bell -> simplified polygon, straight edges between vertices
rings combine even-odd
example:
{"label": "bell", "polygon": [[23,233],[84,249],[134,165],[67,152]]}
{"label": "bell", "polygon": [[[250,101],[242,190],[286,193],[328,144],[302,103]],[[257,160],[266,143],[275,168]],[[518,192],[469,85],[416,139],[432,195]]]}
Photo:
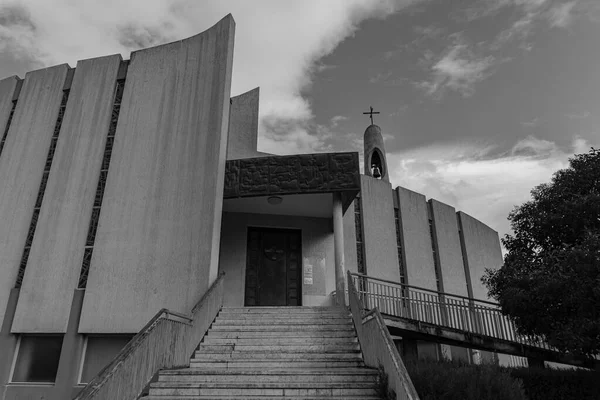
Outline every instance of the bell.
{"label": "bell", "polygon": [[377,165],[373,165],[372,170],[372,176],[377,179],[381,178],[381,172],[378,166]]}

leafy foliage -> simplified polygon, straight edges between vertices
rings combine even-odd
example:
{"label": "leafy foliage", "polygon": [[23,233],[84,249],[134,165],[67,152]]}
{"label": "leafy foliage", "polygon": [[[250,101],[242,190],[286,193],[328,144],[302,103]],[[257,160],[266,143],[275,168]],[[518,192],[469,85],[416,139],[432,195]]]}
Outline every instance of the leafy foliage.
{"label": "leafy foliage", "polygon": [[596,372],[581,370],[561,370],[546,368],[518,368],[516,369],[509,369],[510,375],[521,380],[526,394],[529,400],[597,400],[600,393],[600,373]]}
{"label": "leafy foliage", "polygon": [[462,362],[450,361],[437,361],[430,358],[413,362],[406,363],[407,370],[421,400],[528,400],[519,380],[511,377],[507,370],[493,365],[473,365]]}
{"label": "leafy foliage", "polygon": [[539,185],[531,191],[532,199],[512,211],[508,216],[515,236],[506,235],[502,241],[507,251],[502,268],[495,271],[487,270],[483,280],[491,296],[500,303],[503,313],[511,317],[520,333],[526,335],[540,336],[562,351],[590,356],[600,354],[600,150],[592,148],[589,153],[577,155],[571,159],[569,168],[555,172],[551,183]]}

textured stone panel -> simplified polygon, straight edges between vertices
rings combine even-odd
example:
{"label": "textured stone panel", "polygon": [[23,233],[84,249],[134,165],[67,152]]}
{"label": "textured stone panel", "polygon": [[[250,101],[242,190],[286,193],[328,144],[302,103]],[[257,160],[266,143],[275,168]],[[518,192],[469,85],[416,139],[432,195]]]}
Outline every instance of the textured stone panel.
{"label": "textured stone panel", "polygon": [[361,179],[361,199],[363,223],[364,230],[363,235],[365,254],[366,271],[369,276],[399,282],[400,276],[397,248],[392,189],[390,183],[363,175]]}
{"label": "textured stone panel", "polygon": [[285,156],[273,156],[227,161],[225,180],[225,198],[289,194],[308,193],[325,193],[335,191],[349,191],[353,194],[345,197],[344,209],[348,207],[360,187],[357,153],[330,153],[326,154],[312,154]]}
{"label": "textured stone panel", "polygon": [[259,87],[232,98],[231,99],[227,155],[227,159],[230,160],[253,157],[258,157],[261,153],[257,151],[259,103]]}
{"label": "textured stone panel", "polygon": [[62,333],[66,331],[73,293],[78,284],[84,249],[94,201],[113,104],[117,74],[121,60],[119,55],[79,61],[76,68],[49,177],[25,274],[13,325],[13,332],[31,332]]}
{"label": "textured stone panel", "polygon": [[26,74],[17,105],[0,160],[0,181],[2,185],[0,192],[0,253],[0,318],[3,318],[11,288],[14,287],[40,184],[63,93],[63,87],[69,66],[64,64],[53,67],[30,72]]}
{"label": "textured stone panel", "polygon": [[458,225],[454,208],[436,200],[430,200],[433,223],[437,241],[442,283],[444,292],[464,296],[468,296],[467,283],[461,249]]}
{"label": "textured stone panel", "polygon": [[461,232],[461,238],[467,271],[468,271],[473,298],[494,301],[488,297],[487,290],[481,281],[483,275],[486,268],[493,269],[498,269],[503,263],[499,237],[496,231],[474,218],[463,212],[458,212],[457,214],[459,225]]}
{"label": "textured stone panel", "polygon": [[360,176],[356,174],[348,173],[355,168],[358,168],[358,153],[332,153],[330,156],[330,171],[329,182],[330,186],[342,189],[353,189],[360,185]]}
{"label": "textured stone panel", "polygon": [[79,328],[80,332],[128,333],[138,331],[161,307],[187,313],[208,288],[217,275],[227,141],[234,32],[234,19],[229,15],[207,31],[188,39],[139,51],[132,54],[104,197]]}
{"label": "textured stone panel", "polygon": [[406,282],[410,285],[427,288],[433,290],[437,290],[435,271],[432,248],[427,207],[425,196],[402,187],[397,187],[396,192],[398,197],[399,209],[399,217],[401,221],[403,243],[402,244],[405,260],[407,276]]}
{"label": "textured stone panel", "polygon": [[255,159],[240,160],[239,163],[240,167],[239,174],[239,187],[238,192],[240,196],[257,195],[268,193],[269,183],[269,158],[253,158]]}
{"label": "textured stone panel", "polygon": [[226,163],[224,182],[224,198],[239,197],[239,186],[238,182],[240,175],[240,160],[231,160]]}

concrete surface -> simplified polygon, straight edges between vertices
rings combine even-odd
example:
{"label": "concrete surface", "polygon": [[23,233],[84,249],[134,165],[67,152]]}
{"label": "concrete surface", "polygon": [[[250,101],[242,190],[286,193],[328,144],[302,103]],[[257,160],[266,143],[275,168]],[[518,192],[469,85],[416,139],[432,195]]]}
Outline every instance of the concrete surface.
{"label": "concrete surface", "polygon": [[14,287],[43,173],[44,168],[63,93],[63,86],[67,75],[68,65],[64,64],[57,66],[30,72],[26,75],[0,161],[0,180],[2,187],[0,194],[0,264],[0,320],[3,319],[11,289]]}
{"label": "concrete surface", "polygon": [[84,301],[79,331],[86,333],[135,333],[162,307],[178,312],[187,312],[200,298],[217,276],[222,202],[227,140],[234,32],[234,19],[229,15],[208,30],[185,40],[134,52],[129,65],[121,110]]}
{"label": "concrete surface", "polygon": [[396,232],[392,192],[391,186],[388,182],[361,175],[361,198],[362,211],[366,269],[369,276],[399,282],[400,274],[397,249]]}
{"label": "concrete surface", "polygon": [[74,291],[78,284],[86,240],[112,111],[117,74],[121,60],[119,55],[79,61],[77,65],[52,165],[22,286],[12,331],[17,332],[62,333],[66,331]]}

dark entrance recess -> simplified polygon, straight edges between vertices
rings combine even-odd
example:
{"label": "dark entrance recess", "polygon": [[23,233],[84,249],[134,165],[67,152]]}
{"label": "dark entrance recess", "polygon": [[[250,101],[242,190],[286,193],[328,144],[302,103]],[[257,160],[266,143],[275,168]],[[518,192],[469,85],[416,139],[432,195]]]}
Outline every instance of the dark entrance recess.
{"label": "dark entrance recess", "polygon": [[295,230],[256,228],[248,228],[247,259],[246,271],[245,306],[301,306],[301,230]]}

